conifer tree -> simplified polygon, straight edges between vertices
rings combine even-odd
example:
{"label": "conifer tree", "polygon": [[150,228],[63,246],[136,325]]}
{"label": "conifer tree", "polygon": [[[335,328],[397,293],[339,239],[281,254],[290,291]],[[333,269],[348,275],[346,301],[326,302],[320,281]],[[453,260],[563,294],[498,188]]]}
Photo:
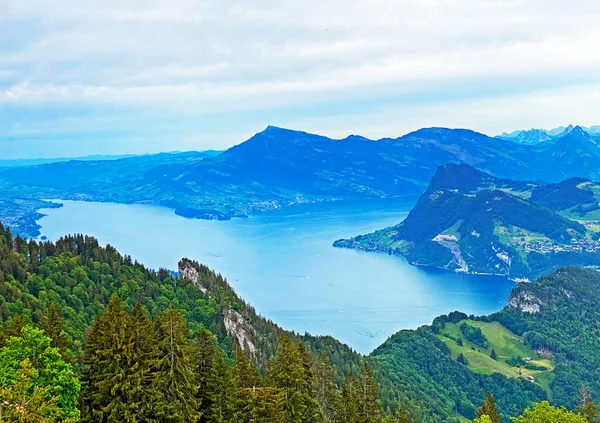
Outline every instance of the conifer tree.
{"label": "conifer tree", "polygon": [[399,423],[410,423],[410,419],[409,416],[406,411],[400,406],[399,406],[396,412],[396,422]]}
{"label": "conifer tree", "polygon": [[489,391],[486,394],[486,400],[481,403],[481,407],[476,410],[476,415],[479,417],[486,415],[491,419],[491,423],[501,423],[501,417],[496,407],[494,399]]}
{"label": "conifer tree", "polygon": [[359,388],[358,393],[358,410],[361,423],[371,423],[380,422],[383,414],[382,408],[380,404],[379,393],[379,385],[374,381],[373,372],[367,361],[365,361],[360,371],[358,379]]}
{"label": "conifer tree", "polygon": [[282,421],[283,417],[283,392],[277,388],[265,387],[262,379],[257,370],[255,365],[249,360],[248,355],[238,346],[235,351],[235,360],[233,368],[233,378],[235,391],[234,396],[234,401],[235,415],[233,421],[237,423],[260,422],[269,422],[278,423]]}
{"label": "conifer tree", "polygon": [[577,410],[580,415],[589,423],[600,423],[600,404],[596,404],[593,400],[590,390],[586,387],[582,387],[579,392],[577,400]]}
{"label": "conifer tree", "polygon": [[65,331],[66,324],[65,320],[54,304],[50,304],[47,311],[40,320],[39,324],[39,328],[43,330],[46,336],[48,336],[51,340],[51,346],[59,349],[64,358],[70,357],[69,351],[71,344]]}
{"label": "conifer tree", "polygon": [[497,360],[497,355],[495,349],[492,349],[490,356],[491,359],[496,360]]}
{"label": "conifer tree", "polygon": [[334,421],[335,413],[336,385],[331,365],[329,359],[323,352],[320,357],[316,359],[313,368],[313,373],[314,377],[313,384],[313,390],[315,399],[320,406],[323,413],[323,419],[324,423],[329,423]]}
{"label": "conifer tree", "polygon": [[128,328],[129,320],[119,296],[113,295],[105,311],[97,317],[88,336],[84,361],[84,371],[82,377],[82,420],[86,422],[100,422],[115,423],[125,421],[126,416],[130,416],[128,400],[129,396],[129,382],[125,374],[129,371],[129,345]]}
{"label": "conifer tree", "polygon": [[185,321],[180,312],[171,307],[166,312],[157,318],[155,326],[156,330],[157,365],[155,374],[153,379],[152,390],[153,397],[158,399],[153,408],[154,416],[158,421],[166,423],[194,423],[201,417],[199,411],[200,405],[196,397],[198,390],[198,382],[196,376],[196,368],[194,364],[194,347],[188,337],[188,329]]}
{"label": "conifer tree", "polygon": [[300,423],[307,409],[307,405],[305,395],[307,385],[305,369],[301,352],[297,344],[286,334],[282,334],[279,339],[278,347],[275,359],[270,365],[268,375],[268,382],[271,387],[282,389],[284,400],[285,423]]}
{"label": "conifer tree", "polygon": [[9,321],[6,327],[1,331],[0,336],[0,347],[4,346],[8,341],[11,337],[20,337],[23,329],[26,323],[23,319],[19,314],[15,314]]}
{"label": "conifer tree", "polygon": [[225,362],[221,351],[216,345],[216,337],[206,329],[202,328],[197,333],[197,343],[196,364],[198,371],[198,378],[199,388],[197,397],[200,403],[201,417],[199,421],[209,423],[215,423],[228,422],[233,419],[234,411],[234,403],[232,371]]}
{"label": "conifer tree", "polygon": [[128,367],[126,373],[125,387],[124,392],[128,407],[125,416],[127,422],[143,422],[151,420],[153,406],[158,399],[152,396],[151,384],[153,380],[157,360],[156,339],[152,322],[149,316],[140,303],[137,303],[129,316],[127,323],[127,349],[126,354]]}
{"label": "conifer tree", "polygon": [[351,372],[344,381],[341,391],[336,399],[335,410],[335,423],[360,423],[359,409],[359,402],[357,389],[359,384],[352,372]]}

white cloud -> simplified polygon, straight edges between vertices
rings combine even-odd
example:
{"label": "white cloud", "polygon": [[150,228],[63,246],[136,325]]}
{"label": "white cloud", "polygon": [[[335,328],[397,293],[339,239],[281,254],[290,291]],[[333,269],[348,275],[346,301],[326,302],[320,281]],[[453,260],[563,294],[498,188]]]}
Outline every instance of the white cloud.
{"label": "white cloud", "polygon": [[[0,14],[0,40],[12,40],[0,44],[0,104],[51,107],[55,104],[147,106],[207,113],[291,108],[335,102],[340,109],[331,120],[332,127],[337,126],[345,104],[355,104],[392,94],[399,97],[423,93],[428,102],[414,107],[382,101],[381,115],[405,106],[431,117],[449,101],[462,105],[457,110],[471,110],[476,103],[501,101],[507,110],[499,112],[508,121],[520,121],[516,107],[553,89],[576,90],[579,85],[600,82],[600,56],[596,51],[600,41],[600,2],[589,0],[570,2],[563,0],[239,0],[58,0],[21,0],[2,5]],[[533,74],[546,83],[514,88],[520,96],[499,99],[497,91],[482,99],[472,93],[474,80],[481,88],[494,87],[499,80],[532,78]],[[558,111],[542,108],[527,114],[533,120],[544,120],[542,113],[567,115],[571,112],[557,105]],[[454,99],[445,92],[436,98],[436,88],[454,86]],[[365,111],[362,118],[367,129],[376,117]],[[458,114],[454,121],[448,123],[465,121]],[[319,117],[326,128],[328,117]]]}

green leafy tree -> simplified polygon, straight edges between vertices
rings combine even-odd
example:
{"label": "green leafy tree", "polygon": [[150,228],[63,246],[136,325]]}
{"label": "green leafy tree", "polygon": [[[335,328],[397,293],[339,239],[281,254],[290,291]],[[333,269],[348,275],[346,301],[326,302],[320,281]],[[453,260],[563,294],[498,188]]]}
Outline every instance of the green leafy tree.
{"label": "green leafy tree", "polygon": [[476,411],[476,415],[479,417],[484,416],[484,415],[489,417],[492,423],[501,423],[501,417],[499,413],[495,404],[495,400],[494,399],[490,392],[486,392],[486,400],[482,402],[480,407]]}
{"label": "green leafy tree", "polygon": [[490,417],[486,415],[483,415],[473,420],[473,423],[492,423],[492,421]]}
{"label": "green leafy tree", "polygon": [[171,423],[184,423],[196,422],[200,417],[200,405],[197,399],[198,384],[194,362],[195,354],[194,347],[188,336],[188,329],[185,321],[181,313],[170,306],[167,311],[157,319],[155,324],[156,330],[157,364],[156,372],[153,379],[152,389],[154,397],[160,399],[154,405],[153,409],[155,416],[160,422]]}
{"label": "green leafy tree", "polygon": [[9,385],[0,387],[0,423],[9,422],[32,423],[48,423],[74,421],[71,419],[60,419],[61,411],[56,402],[56,398],[47,396],[46,388],[38,386],[34,381],[38,376],[38,372],[32,368],[31,363],[26,358],[21,364],[13,383]]}
{"label": "green leafy tree", "polygon": [[539,403],[535,403],[524,412],[523,415],[517,418],[512,418],[511,420],[516,423],[586,423],[586,419],[580,415],[572,412],[563,407],[557,408],[550,405],[547,401],[544,401]]}
{"label": "green leafy tree", "polygon": [[59,411],[58,418],[62,420],[70,419],[77,421],[80,415],[77,405],[80,385],[71,365],[64,362],[58,349],[51,347],[51,340],[40,330],[26,325],[21,332],[21,337],[11,337],[5,346],[0,351],[0,386],[9,388],[13,386],[16,391],[23,390],[24,383],[28,387],[26,391],[33,402],[39,402],[54,408],[53,402]]}

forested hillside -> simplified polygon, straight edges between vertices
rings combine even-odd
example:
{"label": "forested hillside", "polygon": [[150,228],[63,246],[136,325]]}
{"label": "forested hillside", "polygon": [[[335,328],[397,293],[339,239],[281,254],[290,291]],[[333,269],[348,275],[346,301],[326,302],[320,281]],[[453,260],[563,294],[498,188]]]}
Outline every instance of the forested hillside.
{"label": "forested hillside", "polygon": [[504,275],[516,280],[526,279],[532,280],[567,265],[600,266],[600,239],[595,212],[599,204],[595,198],[596,184],[582,179],[571,179],[562,183],[543,186],[530,182],[500,179],[463,164],[440,166],[427,189],[404,221],[396,225],[368,234],[335,241],[333,246],[402,255],[415,265],[434,267],[465,273]]}
{"label": "forested hillside", "polygon": [[[433,326],[397,333],[365,359],[331,337],[300,336],[283,330],[262,317],[240,299],[222,277],[190,259],[181,260],[178,276],[165,270],[152,271],[109,246],[102,248],[94,238],[79,235],[66,237],[56,243],[25,241],[0,225],[0,380],[4,386],[0,391],[0,410],[8,417],[30,412],[31,422],[78,420],[93,422],[145,421],[174,422],[370,422],[462,422],[483,413],[479,402],[491,391],[504,422],[522,413],[529,405],[547,399],[574,410],[579,389],[586,386],[591,397],[600,395],[596,368],[600,363],[597,321],[599,273],[568,268],[532,284],[518,285],[504,311],[482,319],[457,313],[435,319]],[[530,412],[567,413],[563,410],[549,409],[542,403]],[[27,395],[27,406],[12,408],[18,395]],[[534,362],[524,362],[524,354],[533,356]]]}

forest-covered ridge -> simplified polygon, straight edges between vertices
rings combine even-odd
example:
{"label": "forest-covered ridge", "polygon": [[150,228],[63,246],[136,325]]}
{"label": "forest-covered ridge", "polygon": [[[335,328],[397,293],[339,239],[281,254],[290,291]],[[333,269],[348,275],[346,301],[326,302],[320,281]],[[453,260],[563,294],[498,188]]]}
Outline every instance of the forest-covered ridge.
{"label": "forest-covered ridge", "polygon": [[525,279],[532,280],[567,265],[594,266],[600,265],[600,227],[597,222],[599,185],[581,178],[570,179],[557,184],[541,185],[533,182],[519,181],[498,178],[463,164],[441,166],[432,179],[428,188],[402,223],[372,233],[334,242],[334,246],[403,255],[413,264],[441,268],[457,272],[504,275],[516,280]]}
{"label": "forest-covered ridge", "polygon": [[[588,364],[597,365],[598,339],[590,336],[580,338],[586,343],[570,344],[568,339],[594,329],[599,294],[593,290],[599,283],[596,271],[566,269],[535,283],[518,285],[506,309],[496,315],[478,318],[457,313],[439,319],[416,331],[402,331],[394,335],[367,358],[379,387],[381,412],[393,412],[399,409],[413,422],[456,422],[456,417],[473,419],[480,400],[488,390],[492,392],[505,418],[518,415],[531,403],[550,398],[556,404],[574,408],[574,396],[584,383],[594,395],[598,395],[598,382]],[[152,271],[110,247],[100,247],[95,239],[81,235],[66,237],[56,243],[25,241],[3,228],[0,237],[0,314],[3,324],[3,343],[7,342],[13,326],[29,325],[48,328],[48,314],[57,313],[52,321],[63,321],[64,327],[55,333],[53,341],[63,346],[61,352],[77,373],[86,370],[86,338],[98,315],[105,312],[112,298],[118,298],[125,313],[132,313],[138,302],[151,321],[157,322],[173,309],[182,315],[188,339],[205,329],[214,334],[215,344],[227,365],[235,363],[237,347],[242,348],[264,378],[276,354],[279,339],[283,333],[295,344],[301,341],[314,360],[324,356],[331,364],[332,379],[339,391],[350,373],[358,374],[365,359],[330,337],[301,336],[284,331],[261,317],[238,297],[224,279],[204,266],[189,260],[181,260],[179,278],[164,270]],[[541,364],[538,355],[550,354],[546,369],[527,369],[520,360],[525,353]],[[487,354],[496,353],[496,367],[490,365],[490,360],[475,360]],[[566,312],[571,326],[562,334],[565,323],[559,316]],[[510,345],[502,345],[506,336],[513,337]],[[474,353],[456,349],[459,343]],[[539,377],[544,372],[551,375],[546,378]],[[526,378],[532,373],[534,381]]]}

